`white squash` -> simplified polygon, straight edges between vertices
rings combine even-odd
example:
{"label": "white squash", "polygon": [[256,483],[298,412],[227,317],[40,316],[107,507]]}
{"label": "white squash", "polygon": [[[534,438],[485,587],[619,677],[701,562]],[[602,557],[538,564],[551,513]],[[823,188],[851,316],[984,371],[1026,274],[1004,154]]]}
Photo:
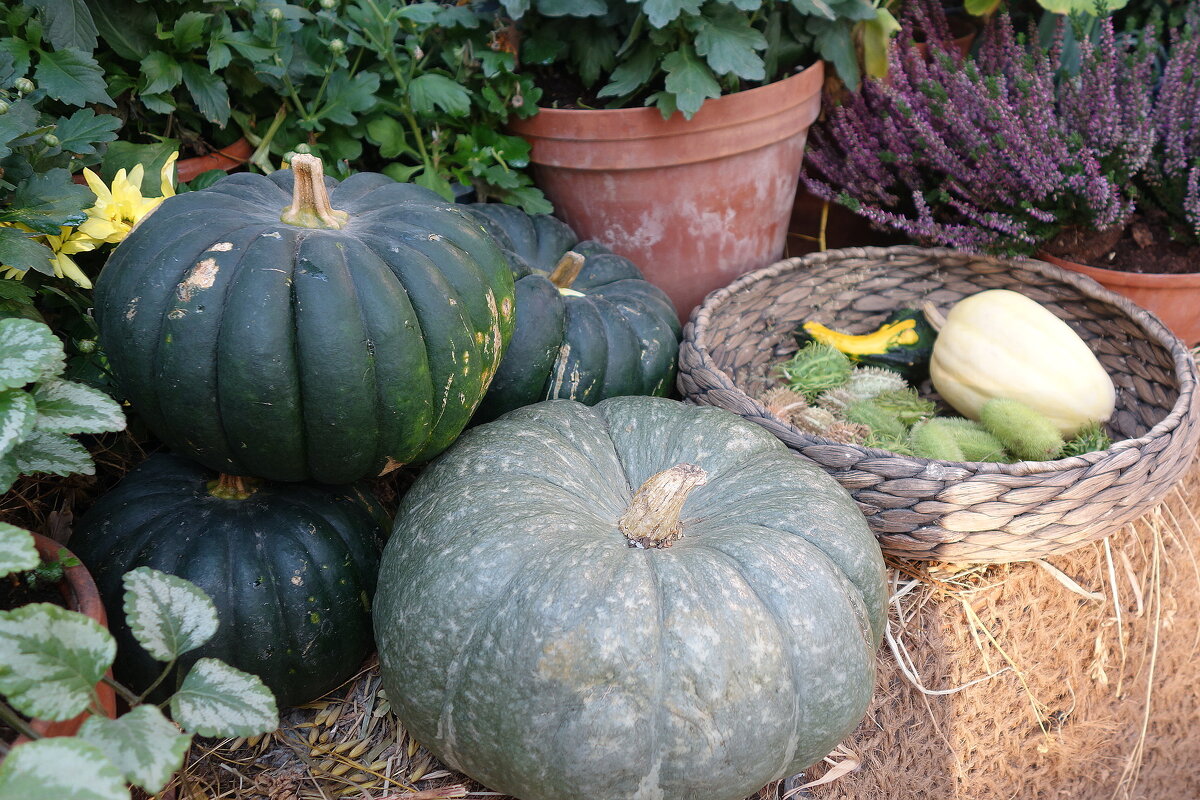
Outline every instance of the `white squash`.
{"label": "white squash", "polygon": [[993,397],[1017,400],[1047,417],[1068,440],[1087,423],[1107,421],[1115,409],[1115,386],[1087,344],[1069,326],[1037,302],[1015,291],[989,290],[965,298],[952,307],[935,340],[929,371],[934,388],[952,407],[965,416],[976,420],[984,403]]}

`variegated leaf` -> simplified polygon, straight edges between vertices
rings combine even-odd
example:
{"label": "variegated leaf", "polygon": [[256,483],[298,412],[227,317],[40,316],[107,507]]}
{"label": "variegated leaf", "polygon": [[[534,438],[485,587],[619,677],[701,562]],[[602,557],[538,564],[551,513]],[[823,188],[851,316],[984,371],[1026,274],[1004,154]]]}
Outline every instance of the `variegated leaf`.
{"label": "variegated leaf", "polygon": [[31,394],[19,389],[0,390],[0,456],[9,452],[32,432],[36,418],[37,410]]}
{"label": "variegated leaf", "polygon": [[122,773],[126,782],[136,784],[151,794],[159,792],[181,766],[192,736],[179,731],[178,727],[168,720],[156,706],[140,705],[115,720],[100,716],[91,716],[85,721],[78,734],[82,738],[96,745]]}
{"label": "variegated leaf", "polygon": [[61,342],[44,323],[20,318],[0,319],[0,389],[16,388],[60,374],[65,366],[65,352]]}
{"label": "variegated leaf", "polygon": [[14,448],[12,452],[16,467],[22,474],[43,473],[65,476],[77,473],[89,475],[94,474],[95,467],[90,455],[84,446],[65,434],[43,431],[35,429],[28,437]]}
{"label": "variegated leaf", "polygon": [[73,718],[90,706],[94,687],[114,661],[116,647],[114,639],[101,625],[86,616],[49,603],[35,603],[0,613],[0,693],[6,696],[11,705],[26,715],[56,721]]}
{"label": "variegated leaf", "polygon": [[14,748],[0,763],[0,800],[129,800],[129,791],[119,771],[95,745],[77,738],[60,737],[42,739],[26,743]]}
{"label": "variegated leaf", "polygon": [[207,642],[218,629],[218,616],[214,603],[204,591],[189,581],[145,566],[127,572],[122,579],[125,587],[124,606],[127,621],[134,636],[151,657],[162,662],[169,662]]}
{"label": "variegated leaf", "polygon": [[173,718],[187,730],[203,736],[252,736],[276,730],[278,724],[278,711],[274,697],[258,677],[236,669],[217,659],[201,658],[192,667],[179,690],[171,699],[170,705]]}
{"label": "variegated leaf", "polygon": [[81,383],[62,380],[49,380],[38,385],[33,394],[37,412],[36,425],[39,430],[67,433],[98,433],[122,430],[125,426],[125,417],[119,404],[102,391]]}
{"label": "variegated leaf", "polygon": [[27,531],[11,524],[0,522],[0,577],[13,573],[32,569],[38,566],[40,559],[31,534]]}
{"label": "variegated leaf", "polygon": [[0,455],[0,494],[6,493],[20,475],[20,470],[17,468],[15,459],[11,453]]}

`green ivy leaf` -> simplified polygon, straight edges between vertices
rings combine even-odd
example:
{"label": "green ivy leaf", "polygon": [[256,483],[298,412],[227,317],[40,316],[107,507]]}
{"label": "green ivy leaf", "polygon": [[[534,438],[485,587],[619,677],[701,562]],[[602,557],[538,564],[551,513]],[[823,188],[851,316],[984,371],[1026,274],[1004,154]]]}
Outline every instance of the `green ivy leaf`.
{"label": "green ivy leaf", "polygon": [[664,85],[666,91],[673,95],[676,107],[689,120],[706,100],[721,95],[720,86],[708,66],[699,60],[692,49],[686,45],[663,58],[663,67],[667,74]]}
{"label": "green ivy leaf", "polygon": [[175,772],[180,769],[192,737],[183,733],[154,706],[142,704],[114,720],[99,716],[91,716],[83,724],[77,736],[97,746],[121,772],[126,782],[134,784],[153,795],[163,788]]}
{"label": "green ivy leaf", "polygon": [[30,269],[48,275],[53,275],[53,252],[45,245],[35,240],[36,234],[31,234],[12,227],[0,227],[0,265],[23,271]]}
{"label": "green ivy leaf", "polygon": [[227,87],[223,80],[197,64],[187,61],[181,67],[184,82],[202,116],[222,127],[227,123],[231,110]]}
{"label": "green ivy leaf", "polygon": [[762,33],[752,27],[746,16],[726,6],[716,6],[711,12],[701,17],[697,23],[695,45],[697,54],[705,58],[709,66],[717,75],[734,74],[743,79],[751,81],[762,81],[765,77],[765,66],[757,51],[765,49],[768,43]]}
{"label": "green ivy leaf", "polygon": [[643,0],[643,10],[651,24],[657,28],[663,28],[683,14],[692,15],[698,15],[703,4],[703,0]]}
{"label": "green ivy leaf", "polygon": [[8,523],[0,522],[0,577],[4,577],[12,573],[35,569],[40,563],[40,558],[32,536],[30,532]]}
{"label": "green ivy leaf", "polygon": [[102,391],[82,383],[62,380],[49,380],[41,383],[34,389],[33,398],[36,404],[37,416],[36,427],[40,430],[71,434],[78,433],[98,433],[123,430],[125,426],[125,417],[120,405]]}
{"label": "green ivy leaf", "polygon": [[415,112],[422,115],[431,115],[436,107],[452,116],[465,116],[470,112],[471,100],[470,92],[464,87],[448,77],[435,73],[426,73],[416,77],[409,85],[408,90],[410,103]]}
{"label": "green ivy leaf", "polygon": [[56,376],[64,369],[65,355],[62,343],[47,325],[30,320],[12,318],[0,320],[0,389],[19,388],[28,384]]}
{"label": "green ivy leaf", "polygon": [[85,209],[95,204],[95,197],[87,187],[74,184],[67,170],[59,168],[34,174],[17,185],[6,207],[0,209],[0,222],[21,223],[40,233],[59,235],[61,227],[78,225],[86,219]]}
{"label": "green ivy leaf", "polygon": [[203,736],[254,736],[275,730],[278,726],[278,711],[274,697],[258,677],[236,669],[216,659],[200,658],[192,667],[179,690],[171,699],[170,706],[173,718],[187,730]]}
{"label": "green ivy leaf", "polygon": [[204,41],[204,31],[208,19],[212,17],[213,14],[195,11],[189,11],[180,15],[172,28],[172,37],[177,49],[181,51],[188,51],[194,49]]}
{"label": "green ivy leaf", "polygon": [[154,35],[158,22],[157,11],[146,4],[138,4],[137,13],[129,13],[128,0],[86,0],[99,35],[107,47],[122,58],[137,62],[157,45]]}
{"label": "green ivy leaf", "polygon": [[95,685],[111,666],[116,650],[115,640],[101,625],[86,616],[49,603],[32,603],[0,614],[0,689],[14,708],[27,715],[54,721],[72,719],[91,704]]}
{"label": "green ivy leaf", "polygon": [[169,55],[161,51],[153,51],[144,57],[140,62],[142,74],[145,80],[145,84],[142,88],[142,93],[155,94],[169,91],[178,85],[182,80],[182,69],[179,63]]}
{"label": "green ivy leaf", "polygon": [[87,5],[83,0],[27,0],[28,4],[37,9],[42,15],[45,37],[55,49],[73,48],[90,53],[95,49],[97,42],[97,29]]}
{"label": "green ivy leaf", "polygon": [[218,629],[218,617],[215,605],[204,591],[189,581],[146,567],[139,567],[123,575],[124,609],[127,621],[134,636],[150,656],[159,661],[170,662],[206,643]]}
{"label": "green ivy leaf", "polygon": [[36,406],[31,395],[22,389],[13,388],[0,391],[0,456],[6,455],[31,434],[37,413]]}
{"label": "green ivy leaf", "polygon": [[11,454],[17,467],[22,474],[42,473],[64,476],[75,474],[93,475],[95,470],[95,466],[86,448],[68,435],[44,431],[40,431],[35,428],[34,432],[27,437],[13,449]]}
{"label": "green ivy leaf", "polygon": [[90,107],[76,111],[70,118],[60,119],[55,128],[55,135],[59,138],[62,151],[82,155],[90,155],[97,153],[96,144],[114,141],[117,137],[116,131],[123,124],[119,117],[109,114],[97,115]]}
{"label": "green ivy leaf", "polygon": [[107,94],[103,72],[94,58],[74,48],[64,48],[53,52],[41,51],[34,75],[37,83],[51,97],[71,105],[82,106],[92,103],[116,106]]}
{"label": "green ivy leaf", "polygon": [[0,764],[0,800],[129,800],[129,791],[119,771],[96,745],[78,738],[59,737],[41,739],[16,746]]}

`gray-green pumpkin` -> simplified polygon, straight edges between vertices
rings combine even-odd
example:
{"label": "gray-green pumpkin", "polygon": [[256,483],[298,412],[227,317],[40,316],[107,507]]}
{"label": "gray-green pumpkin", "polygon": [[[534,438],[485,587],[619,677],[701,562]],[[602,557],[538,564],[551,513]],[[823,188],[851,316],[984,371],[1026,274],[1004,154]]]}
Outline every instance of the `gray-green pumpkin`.
{"label": "gray-green pumpkin", "polygon": [[717,408],[699,408],[660,398],[622,396],[589,407],[572,401],[549,401],[523,408],[469,432],[424,472],[405,498],[381,566],[374,621],[384,686],[406,729],[447,764],[496,790],[526,800],[685,800],[736,800],[823,757],[858,724],[872,696],[875,656],[885,622],[886,593],[881,552],[852,498],[820,468],[796,457],[761,428]]}

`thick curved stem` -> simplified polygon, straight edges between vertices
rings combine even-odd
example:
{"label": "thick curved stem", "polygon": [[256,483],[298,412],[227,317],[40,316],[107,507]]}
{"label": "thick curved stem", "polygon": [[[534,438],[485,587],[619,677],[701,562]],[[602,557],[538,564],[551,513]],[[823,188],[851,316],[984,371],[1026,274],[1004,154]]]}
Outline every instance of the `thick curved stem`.
{"label": "thick curved stem", "polygon": [[585,262],[584,256],[574,251],[568,251],[562,256],[549,276],[549,280],[559,289],[569,289],[579,275]]}
{"label": "thick curved stem", "polygon": [[281,219],[285,223],[302,227],[320,229],[341,229],[349,220],[348,212],[332,209],[327,189],[324,183],[323,165],[320,159],[310,154],[298,154],[291,162],[291,168],[294,173],[293,203],[282,212]]}
{"label": "thick curved stem", "polygon": [[691,464],[679,464],[649,477],[636,492],[629,505],[618,521],[618,528],[629,540],[630,546],[642,548],[666,548],[682,536],[681,511],[691,491],[707,482],[707,473],[701,467]]}

